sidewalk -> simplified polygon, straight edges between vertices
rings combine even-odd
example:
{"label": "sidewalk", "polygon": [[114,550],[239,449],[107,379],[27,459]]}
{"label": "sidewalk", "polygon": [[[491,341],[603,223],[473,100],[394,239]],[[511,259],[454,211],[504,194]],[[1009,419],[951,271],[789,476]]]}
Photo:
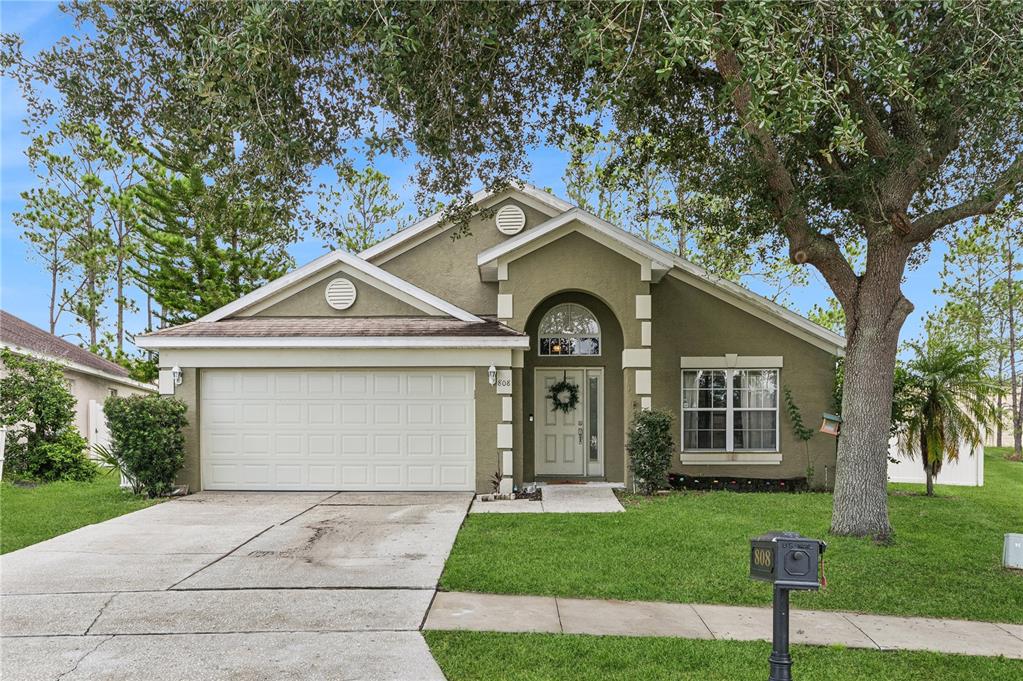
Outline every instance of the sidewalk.
{"label": "sidewalk", "polygon": [[613,491],[614,485],[602,483],[590,483],[586,484],[547,484],[542,486],[542,501],[515,500],[511,501],[503,500],[486,502],[475,499],[469,512],[474,513],[608,513],[625,512]]}
{"label": "sidewalk", "polygon": [[[753,607],[597,600],[467,593],[437,592],[423,629],[553,633],[739,640],[770,640],[772,627],[771,609]],[[948,653],[1023,659],[1023,625],[870,615],[844,612],[791,610],[791,639],[794,644],[832,645],[883,650],[921,650]]]}

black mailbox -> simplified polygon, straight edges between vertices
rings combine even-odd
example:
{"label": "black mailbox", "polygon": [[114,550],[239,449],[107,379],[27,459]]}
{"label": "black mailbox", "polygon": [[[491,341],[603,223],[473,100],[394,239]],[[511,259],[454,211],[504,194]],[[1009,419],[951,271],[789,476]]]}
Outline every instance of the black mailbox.
{"label": "black mailbox", "polygon": [[794,532],[769,532],[750,540],[750,578],[770,582],[781,588],[816,590],[820,587],[818,566],[827,545],[822,541],[802,536]]}

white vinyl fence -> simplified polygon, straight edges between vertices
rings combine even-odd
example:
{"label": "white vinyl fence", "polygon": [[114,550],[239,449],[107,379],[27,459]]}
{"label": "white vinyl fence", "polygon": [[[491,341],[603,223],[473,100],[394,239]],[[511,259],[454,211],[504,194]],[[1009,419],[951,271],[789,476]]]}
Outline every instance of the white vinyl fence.
{"label": "white vinyl fence", "polygon": [[[984,446],[972,448],[965,443],[961,443],[958,458],[955,462],[945,461],[941,471],[935,480],[935,484],[944,485],[973,486],[979,487],[984,485]],[[889,480],[893,482],[925,483],[925,475],[919,454],[911,459],[902,454],[896,437],[889,442],[889,451],[891,458],[897,459],[895,463],[889,461],[888,472]]]}

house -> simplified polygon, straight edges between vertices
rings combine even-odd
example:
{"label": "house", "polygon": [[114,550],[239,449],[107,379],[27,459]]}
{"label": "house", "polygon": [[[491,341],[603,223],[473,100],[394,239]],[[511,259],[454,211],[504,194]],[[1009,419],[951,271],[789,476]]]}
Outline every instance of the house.
{"label": "house", "polygon": [[137,345],[160,351],[161,392],[183,399],[189,407],[188,457],[181,481],[198,490],[490,490],[496,474],[506,489],[529,481],[575,479],[627,481],[626,428],[636,410],[652,407],[670,410],[677,418],[675,470],[695,475],[800,478],[811,464],[821,480],[834,471],[834,439],[813,437],[808,450],[792,436],[779,395],[787,385],[809,423],[830,408],[836,357],[843,353],[844,338],[535,187],[520,183],[499,192],[479,192],[470,200],[473,214],[464,230],[437,213],[356,255],[334,251],[199,319],[138,338]]}
{"label": "house", "polygon": [[157,393],[155,386],[133,380],[124,367],[88,351],[27,322],[8,312],[0,310],[0,345],[18,354],[53,361],[62,365],[71,393],[76,399],[75,428],[91,445],[96,444],[108,445],[109,439],[105,417],[102,411],[103,401],[111,395],[131,396]]}

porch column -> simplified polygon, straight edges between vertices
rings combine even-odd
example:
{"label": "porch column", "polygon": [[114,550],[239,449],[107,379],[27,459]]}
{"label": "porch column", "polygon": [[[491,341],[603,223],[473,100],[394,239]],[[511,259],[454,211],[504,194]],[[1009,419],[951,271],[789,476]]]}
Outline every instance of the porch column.
{"label": "porch column", "polygon": [[501,397],[501,419],[497,426],[497,436],[498,460],[500,464],[500,480],[498,492],[503,495],[512,493],[514,482],[514,449],[515,443],[513,417],[513,387],[512,370],[508,368],[502,368],[497,370],[496,391]]}

